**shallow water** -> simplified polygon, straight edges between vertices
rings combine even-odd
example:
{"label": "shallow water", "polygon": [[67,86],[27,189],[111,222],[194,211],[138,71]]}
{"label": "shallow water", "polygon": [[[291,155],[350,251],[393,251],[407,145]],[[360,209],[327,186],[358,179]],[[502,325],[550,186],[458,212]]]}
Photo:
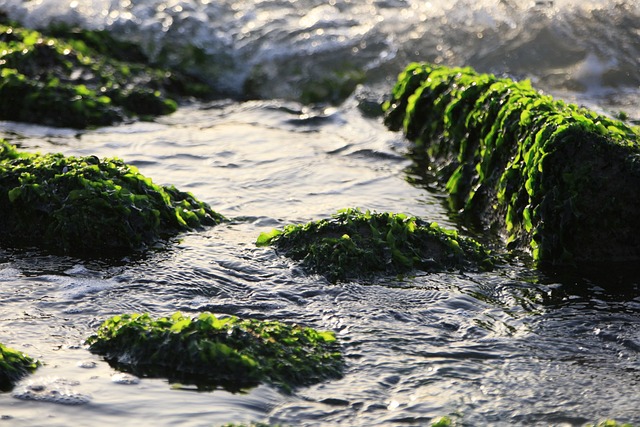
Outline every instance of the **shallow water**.
{"label": "shallow water", "polygon": [[[83,260],[32,251],[0,250],[0,341],[46,362],[11,393],[0,393],[0,424],[32,426],[158,425],[210,426],[233,422],[265,421],[274,424],[320,426],[428,425],[432,418],[448,414],[461,425],[581,425],[607,418],[639,424],[640,372],[640,291],[636,277],[613,270],[587,279],[574,272],[540,273],[516,260],[490,273],[416,274],[412,276],[330,285],[321,277],[307,275],[292,262],[254,244],[259,233],[290,223],[321,219],[345,207],[409,213],[455,228],[439,194],[410,183],[407,141],[358,109],[359,100],[380,98],[389,89],[396,72],[410,59],[428,59],[450,64],[468,63],[494,72],[528,76],[550,93],[608,113],[624,109],[633,120],[640,118],[638,5],[634,2],[558,2],[550,6],[517,6],[504,2],[323,2],[91,2],[97,13],[81,1],[72,9],[63,1],[0,2],[0,6],[35,24],[58,17],[118,31],[126,29],[151,45],[166,46],[176,56],[184,51],[168,42],[173,31],[194,31],[191,41],[207,40],[208,54],[226,57],[239,70],[259,63],[268,74],[287,76],[295,61],[308,68],[328,69],[327,58],[362,61],[372,79],[338,107],[307,107],[275,97],[294,99],[300,80],[266,79],[262,101],[223,101],[183,106],[176,114],[148,123],[134,123],[83,132],[3,122],[1,135],[29,151],[121,157],[157,182],[192,192],[234,221],[202,231],[180,235],[166,250],[119,261]],[[222,390],[203,392],[157,379],[123,380],[106,362],[88,352],[82,342],[109,316],[125,312],[149,312],[157,317],[179,310],[189,314],[201,311],[294,322],[337,332],[348,362],[344,378],[285,393],[265,385],[236,395]],[[551,47],[548,34],[562,34],[574,57],[562,50],[547,63],[526,64],[522,52],[543,53]],[[68,404],[19,399],[25,395],[46,397],[48,391]],[[234,92],[243,85],[229,77],[220,79]],[[220,77],[220,71],[203,67],[202,74]],[[604,66],[601,51],[614,58]],[[607,17],[620,26],[603,25]]]}

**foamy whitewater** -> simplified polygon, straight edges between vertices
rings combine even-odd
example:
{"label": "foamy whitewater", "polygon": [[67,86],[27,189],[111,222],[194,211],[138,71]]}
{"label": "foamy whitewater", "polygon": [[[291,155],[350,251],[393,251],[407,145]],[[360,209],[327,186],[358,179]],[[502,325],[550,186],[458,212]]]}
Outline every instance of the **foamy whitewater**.
{"label": "foamy whitewater", "polygon": [[148,55],[161,63],[180,64],[205,77],[220,88],[240,95],[249,76],[259,77],[258,95],[269,98],[289,98],[309,79],[321,79],[327,72],[337,69],[356,69],[366,72],[369,82],[391,81],[409,61],[416,60],[475,67],[480,71],[531,79],[543,88],[602,94],[629,89],[636,92],[640,81],[640,46],[639,39],[640,3],[632,0],[606,1],[541,0],[524,2],[480,0],[434,1],[256,1],[81,1],[39,0],[31,1],[1,0],[0,5],[10,16],[31,27],[42,27],[55,22],[64,22],[87,28],[106,29],[119,37],[138,42]]}

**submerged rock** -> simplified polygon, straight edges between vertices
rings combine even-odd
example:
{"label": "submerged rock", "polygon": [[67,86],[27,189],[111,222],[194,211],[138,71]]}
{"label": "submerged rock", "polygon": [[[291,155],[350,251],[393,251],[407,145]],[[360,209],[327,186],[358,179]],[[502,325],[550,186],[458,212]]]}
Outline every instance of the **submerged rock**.
{"label": "submerged rock", "polygon": [[331,281],[370,276],[375,273],[397,274],[416,269],[427,271],[440,271],[467,267],[486,269],[492,268],[492,261],[488,252],[475,240],[459,236],[456,231],[443,229],[435,223],[426,222],[418,218],[401,214],[363,212],[357,209],[344,209],[330,218],[299,225],[288,225],[283,229],[261,234],[257,241],[258,246],[272,245],[294,260],[302,261],[302,266],[312,272],[321,274]]}
{"label": "submerged rock", "polygon": [[174,112],[177,107],[175,98],[187,95],[205,96],[208,90],[206,86],[179,73],[149,67],[148,61],[135,44],[117,41],[105,31],[76,30],[65,27],[50,28],[46,33],[20,27],[14,23],[4,21],[0,18],[0,120],[13,120],[53,126],[80,128],[108,125],[134,117],[147,118]]}
{"label": "submerged rock", "polygon": [[0,241],[5,245],[18,247],[35,246],[61,253],[96,256],[124,254],[143,249],[180,232],[220,223],[225,217],[213,211],[206,203],[197,200],[192,194],[180,191],[173,187],[156,185],[135,168],[116,158],[99,159],[95,156],[79,157],[66,157],[61,154],[36,154],[21,152],[5,141],[0,140]]}
{"label": "submerged rock", "polygon": [[212,389],[220,386],[232,390],[238,390],[265,382],[286,388],[316,383],[329,378],[341,377],[343,362],[335,336],[332,332],[322,332],[306,327],[284,324],[276,321],[242,320],[235,317],[219,318],[207,312],[191,318],[178,312],[169,317],[165,317],[154,320],[147,314],[125,314],[113,317],[104,322],[95,334],[86,340],[91,352],[102,355],[117,368],[141,376],[165,377],[172,381],[194,384],[203,389]]}
{"label": "submerged rock", "polygon": [[411,64],[400,76],[393,90],[392,99],[383,106],[386,111],[385,123],[393,130],[403,129],[409,139],[415,141],[414,153],[416,161],[426,175],[428,170],[449,194],[451,207],[475,226],[497,229],[503,234],[509,247],[529,250],[538,264],[556,265],[622,262],[637,262],[640,258],[640,148],[640,129],[547,96],[533,89],[528,81],[519,82],[475,72],[469,68],[451,68],[426,64]]}
{"label": "submerged rock", "polygon": [[40,363],[28,356],[20,352],[0,344],[0,391],[7,391],[12,389],[17,381],[36,370]]}

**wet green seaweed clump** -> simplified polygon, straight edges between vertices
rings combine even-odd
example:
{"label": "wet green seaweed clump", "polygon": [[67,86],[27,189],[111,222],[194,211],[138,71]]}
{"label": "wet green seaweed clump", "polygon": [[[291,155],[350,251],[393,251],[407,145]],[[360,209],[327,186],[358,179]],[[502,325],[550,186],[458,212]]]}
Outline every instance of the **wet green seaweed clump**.
{"label": "wet green seaweed clump", "polygon": [[17,381],[36,370],[40,363],[28,356],[20,352],[7,347],[0,343],[0,391],[7,391],[11,390]]}
{"label": "wet green seaweed clump", "polygon": [[174,112],[177,107],[176,99],[183,96],[205,94],[204,85],[178,72],[153,68],[135,44],[116,40],[105,31],[78,30],[65,27],[51,28],[45,33],[21,27],[14,23],[0,20],[0,119],[76,128],[83,128],[107,125],[136,117],[145,119]]}
{"label": "wet green seaweed clump", "polygon": [[419,172],[437,181],[449,194],[450,207],[464,220],[477,228],[491,228],[503,235],[509,247],[528,250],[539,264],[561,265],[590,263],[635,262],[640,258],[640,192],[640,129],[540,93],[526,81],[519,82],[476,72],[469,68],[452,68],[421,63],[408,65],[398,79],[389,101],[385,103],[385,123],[393,130],[403,129],[408,139],[415,141],[413,153]]}
{"label": "wet green seaweed clump", "polygon": [[213,211],[207,204],[196,199],[192,194],[180,191],[172,186],[158,186],[133,167],[116,158],[100,159],[94,156],[80,157],[66,157],[61,154],[37,154],[20,152],[6,141],[0,140],[0,242],[8,246],[21,247],[33,246],[46,248],[55,252],[83,255],[118,255],[147,248],[180,232],[216,224],[224,220],[223,216]]}
{"label": "wet green seaweed clump", "polygon": [[165,317],[154,320],[147,314],[126,314],[110,318],[101,325],[96,334],[87,339],[90,351],[101,355],[121,369],[141,375],[167,378],[171,381],[195,384],[207,390],[219,386],[234,390],[254,386],[265,381],[286,388],[316,383],[326,379],[340,377],[342,372],[343,360],[334,334],[296,325],[289,325],[277,321],[243,320],[233,317],[219,318],[207,311],[192,318],[178,312],[169,317]]}
{"label": "wet green seaweed clump", "polygon": [[426,222],[418,218],[402,214],[363,212],[358,209],[344,209],[330,218],[299,225],[287,225],[283,229],[261,234],[257,242],[258,246],[273,245],[294,260],[300,260],[306,269],[325,276],[331,281],[368,277],[376,273],[397,274],[416,269],[427,271],[439,271],[456,268],[471,267],[486,269],[492,268],[492,261],[488,252],[475,240],[459,236],[456,231],[443,229],[435,223]]}
{"label": "wet green seaweed clump", "polygon": [[595,425],[589,424],[585,427],[633,427],[633,425],[628,423],[621,424],[614,420],[604,420],[606,421],[602,421]]}

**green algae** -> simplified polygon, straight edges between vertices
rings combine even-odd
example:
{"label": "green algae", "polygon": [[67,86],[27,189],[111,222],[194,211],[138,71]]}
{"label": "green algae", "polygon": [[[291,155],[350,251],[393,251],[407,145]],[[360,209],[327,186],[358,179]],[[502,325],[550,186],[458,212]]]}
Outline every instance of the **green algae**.
{"label": "green algae", "polygon": [[213,211],[207,204],[196,199],[192,194],[180,191],[172,186],[158,186],[133,167],[116,158],[100,159],[94,156],[80,157],[66,157],[61,154],[37,154],[21,152],[5,141],[0,140],[0,217],[2,221],[0,240],[5,245],[18,247],[37,246],[56,252],[83,255],[117,255],[145,249],[180,232],[217,224],[224,220],[223,216]]}
{"label": "green algae", "polygon": [[17,381],[36,370],[41,363],[18,351],[7,347],[0,343],[0,391],[7,391],[11,390]]}
{"label": "green algae", "polygon": [[444,416],[436,419],[431,423],[431,427],[450,427],[454,425],[453,421],[450,417]]}
{"label": "green algae", "polygon": [[203,95],[206,91],[200,83],[180,73],[151,67],[135,44],[118,41],[104,31],[82,31],[65,27],[53,27],[46,33],[24,28],[10,22],[0,22],[0,119],[76,128],[83,128],[108,125],[136,117],[145,119],[174,112],[177,108],[176,99],[181,96]]}
{"label": "green algae", "polygon": [[476,72],[469,68],[453,68],[415,63],[407,67],[394,86],[391,99],[384,104],[385,122],[391,130],[403,130],[409,139],[415,141],[414,156],[423,173],[430,173],[449,194],[450,208],[471,225],[501,230],[509,247],[528,250],[539,264],[575,264],[595,262],[626,262],[640,260],[640,226],[636,220],[640,207],[637,188],[640,184],[640,129],[540,93],[527,81],[519,82]]}
{"label": "green algae", "polygon": [[335,336],[332,332],[318,331],[311,328],[286,324],[276,321],[264,321],[231,317],[218,317],[206,312],[190,318],[178,312],[170,316],[154,320],[147,314],[124,314],[107,319],[87,341],[90,351],[102,355],[121,369],[140,375],[169,378],[168,380],[195,384],[204,390],[221,386],[231,390],[238,390],[265,382],[288,388],[316,383],[326,379],[341,377],[343,362]]}
{"label": "green algae", "polygon": [[628,423],[621,424],[614,420],[604,420],[606,421],[602,421],[595,425],[589,424],[585,427],[633,427],[633,425]]}
{"label": "green algae", "polygon": [[493,262],[488,252],[475,240],[459,236],[456,231],[443,228],[415,217],[402,214],[363,212],[358,209],[343,209],[330,218],[299,225],[287,225],[283,229],[261,234],[256,242],[258,246],[272,245],[294,260],[299,260],[307,270],[326,276],[329,281],[335,281],[370,276],[375,273],[398,274],[417,269],[428,271],[441,271],[449,269],[468,267],[491,268]]}

